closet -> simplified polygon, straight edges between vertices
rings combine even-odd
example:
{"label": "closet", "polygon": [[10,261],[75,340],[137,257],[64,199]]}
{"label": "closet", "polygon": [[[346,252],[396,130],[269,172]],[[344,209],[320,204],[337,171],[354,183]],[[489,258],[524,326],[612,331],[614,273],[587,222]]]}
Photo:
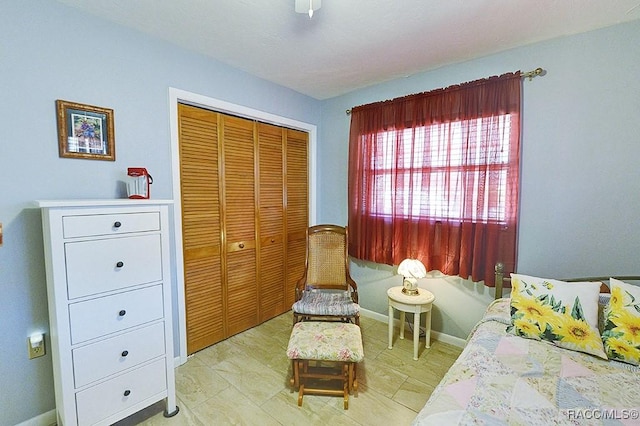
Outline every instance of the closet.
{"label": "closet", "polygon": [[187,337],[187,350],[190,354],[288,311],[294,300],[295,283],[304,270],[305,252],[305,231],[308,225],[308,133],[277,126],[183,104],[178,107],[183,249]]}

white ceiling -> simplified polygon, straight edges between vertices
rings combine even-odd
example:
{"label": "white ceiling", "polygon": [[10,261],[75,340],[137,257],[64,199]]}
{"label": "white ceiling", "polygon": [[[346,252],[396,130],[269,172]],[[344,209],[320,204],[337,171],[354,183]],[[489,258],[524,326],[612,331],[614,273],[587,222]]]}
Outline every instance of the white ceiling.
{"label": "white ceiling", "polygon": [[58,1],[205,55],[257,76],[321,100],[340,95],[359,88],[547,39],[586,31],[640,18],[640,0],[324,0],[311,20],[306,14],[295,13],[293,0],[58,0]]}

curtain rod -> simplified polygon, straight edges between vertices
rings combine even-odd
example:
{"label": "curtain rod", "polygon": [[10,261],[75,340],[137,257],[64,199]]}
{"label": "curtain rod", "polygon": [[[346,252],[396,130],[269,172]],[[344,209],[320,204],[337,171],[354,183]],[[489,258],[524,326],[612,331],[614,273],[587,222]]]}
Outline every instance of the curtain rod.
{"label": "curtain rod", "polygon": [[[543,68],[539,67],[531,71],[525,72],[521,72],[520,74],[521,78],[528,78],[530,82],[534,77],[539,76],[543,76],[547,73],[546,72]],[[345,111],[347,115],[351,115],[351,109],[348,109]]]}

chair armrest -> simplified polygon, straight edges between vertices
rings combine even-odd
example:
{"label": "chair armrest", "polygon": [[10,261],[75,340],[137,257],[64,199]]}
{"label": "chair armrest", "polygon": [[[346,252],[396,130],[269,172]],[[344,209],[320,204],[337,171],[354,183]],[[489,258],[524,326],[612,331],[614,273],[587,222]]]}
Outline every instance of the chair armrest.
{"label": "chair armrest", "polygon": [[358,303],[359,298],[358,294],[357,285],[355,281],[349,276],[347,276],[347,283],[351,290],[351,296],[354,303]]}

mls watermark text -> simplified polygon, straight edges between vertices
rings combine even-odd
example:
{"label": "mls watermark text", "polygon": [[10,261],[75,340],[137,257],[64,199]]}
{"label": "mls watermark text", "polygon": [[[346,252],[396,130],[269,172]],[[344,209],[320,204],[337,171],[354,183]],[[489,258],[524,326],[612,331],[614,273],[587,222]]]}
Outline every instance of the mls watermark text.
{"label": "mls watermark text", "polygon": [[569,420],[589,420],[593,419],[600,420],[633,420],[640,419],[640,410],[636,409],[570,409],[566,411]]}

